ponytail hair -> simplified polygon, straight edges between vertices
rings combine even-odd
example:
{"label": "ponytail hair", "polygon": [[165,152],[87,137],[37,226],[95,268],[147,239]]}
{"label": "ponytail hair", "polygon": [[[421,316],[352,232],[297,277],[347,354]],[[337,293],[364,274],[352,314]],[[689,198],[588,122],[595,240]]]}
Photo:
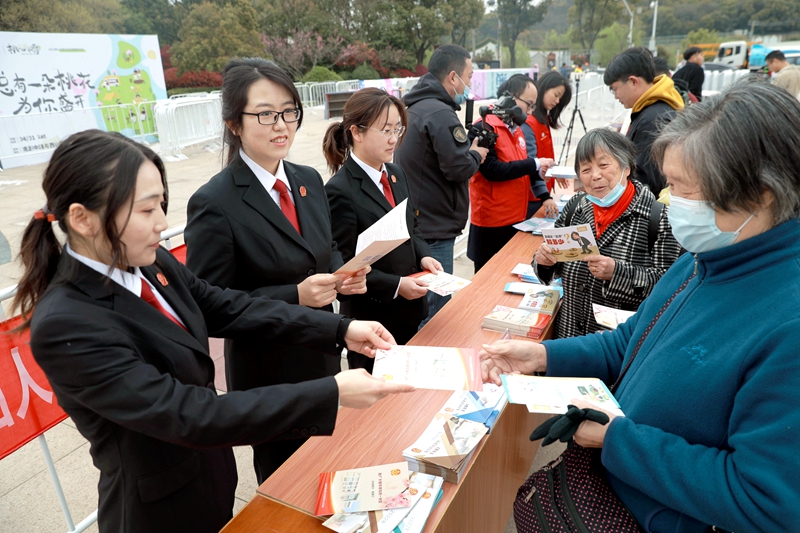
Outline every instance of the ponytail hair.
{"label": "ponytail hair", "polygon": [[[397,108],[402,126],[407,126],[407,113],[404,104],[396,97],[380,89],[374,88],[365,88],[354,93],[350,98],[344,108],[342,121],[329,126],[323,139],[323,152],[329,168],[332,174],[336,173],[344,163],[353,147],[353,141],[351,127],[355,126],[360,129],[366,129],[370,127],[381,129],[386,125],[384,117],[388,117],[388,109],[392,104]],[[399,137],[397,144],[398,146],[404,138]],[[380,120],[385,122],[376,125]]]}
{"label": "ponytail hair", "polygon": [[11,309],[19,308],[24,321],[18,330],[27,330],[30,325],[31,314],[55,275],[62,252],[62,247],[52,225],[54,221],[68,238],[70,234],[66,220],[71,204],[80,203],[88,210],[99,214],[112,252],[112,263],[108,269],[128,267],[123,243],[120,237],[126,226],[117,227],[116,218],[122,208],[132,208],[137,176],[140,168],[147,159],[155,164],[161,174],[165,201],[162,207],[166,213],[168,193],[163,162],[152,150],[118,133],[89,130],[70,135],[56,148],[45,171],[42,186],[47,199],[46,207],[34,214],[23,233],[20,254],[24,270]]}

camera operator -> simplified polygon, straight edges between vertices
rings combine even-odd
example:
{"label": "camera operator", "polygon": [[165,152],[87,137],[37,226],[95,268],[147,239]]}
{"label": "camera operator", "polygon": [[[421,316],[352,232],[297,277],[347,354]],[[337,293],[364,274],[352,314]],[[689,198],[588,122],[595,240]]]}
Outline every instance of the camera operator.
{"label": "camera operator", "polygon": [[[513,225],[522,221],[543,206],[546,216],[554,218],[558,215],[557,206],[543,185],[542,174],[555,164],[553,160],[528,158],[524,134],[520,126],[534,110],[538,92],[532,79],[522,74],[514,74],[498,88],[498,101],[492,108],[480,108],[482,120],[475,123],[469,134],[470,141],[479,137],[480,145],[490,148],[486,158],[470,181],[471,220],[467,255],[474,263],[476,272],[518,232]],[[534,197],[531,184],[537,185],[538,198]]]}

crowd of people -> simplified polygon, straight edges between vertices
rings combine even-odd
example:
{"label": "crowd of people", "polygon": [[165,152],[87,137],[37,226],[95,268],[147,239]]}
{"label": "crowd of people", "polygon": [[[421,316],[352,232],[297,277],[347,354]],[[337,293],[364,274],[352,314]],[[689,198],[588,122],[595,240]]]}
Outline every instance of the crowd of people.
{"label": "crowd of people", "polygon": [[[426,270],[453,273],[454,240],[470,222],[468,254],[479,271],[515,233],[513,226],[536,213],[556,218],[555,227],[586,225],[592,230],[601,254],[562,264],[543,243],[530,260],[543,283],[561,278],[565,293],[551,342],[497,341],[481,350],[484,379],[498,383],[501,372],[598,377],[610,384],[621,378],[616,395],[625,417],[609,414],[610,423],[583,422],[574,437],[579,445],[599,448],[611,487],[646,532],[789,531],[800,518],[793,458],[800,417],[790,404],[800,369],[791,334],[800,316],[796,270],[800,253],[800,102],[781,85],[748,80],[703,101],[695,70],[703,61],[689,48],[682,78],[697,101],[687,106],[669,74],[660,73],[649,50],[633,47],[612,59],[603,81],[632,116],[624,133],[603,128],[589,131],[578,143],[574,166],[583,189],[559,213],[544,173],[555,164],[551,132],[571,98],[570,81],[554,70],[535,80],[521,73],[509,77],[498,89],[499,102],[468,131],[455,114],[469,97],[473,69],[468,52],[457,45],[443,45],[433,53],[428,71],[402,100],[375,88],[355,92],[325,134],[322,149],[332,175],[326,184],[314,168],[285,160],[303,118],[303,104],[288,74],[264,59],[232,59],[224,69],[222,96],[226,166],[195,192],[187,205],[186,266],[158,245],[167,220],[168,190],[164,164],[153,151],[118,134],[91,130],[69,136],[55,150],[42,181],[47,203],[32,218],[22,238],[21,258],[25,269],[14,304],[21,309],[36,360],[44,370],[61,405],[87,440],[100,475],[99,531],[218,531],[231,517],[237,477],[230,445],[253,445],[256,479],[266,480],[308,437],[333,433],[338,407],[367,408],[385,396],[414,390],[369,376],[376,350],[407,342],[446,302],[413,275]],[[356,254],[357,236],[404,200],[411,240],[352,276],[333,274]],[[207,337],[225,337],[227,394],[217,395]],[[604,331],[594,319],[592,303],[637,312],[614,332]],[[495,143],[481,143],[480,129],[495,134]],[[340,370],[343,347],[350,370]]]}

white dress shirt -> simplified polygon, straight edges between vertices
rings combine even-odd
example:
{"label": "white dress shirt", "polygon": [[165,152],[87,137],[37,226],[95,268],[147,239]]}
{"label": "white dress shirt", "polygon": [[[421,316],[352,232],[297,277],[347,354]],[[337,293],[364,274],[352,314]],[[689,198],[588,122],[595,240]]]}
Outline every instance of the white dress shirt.
{"label": "white dress shirt", "polygon": [[280,208],[280,193],[273,189],[276,180],[281,180],[285,185],[290,194],[288,194],[293,204],[294,202],[291,186],[285,173],[283,160],[280,160],[277,171],[275,175],[266,170],[248,156],[240,148],[239,154],[247,165],[253,172],[259,181]]}
{"label": "white dress shirt", "polygon": [[138,297],[141,297],[142,287],[143,282],[148,284],[156,298],[165,310],[169,313],[179,322],[185,327],[184,323],[167,301],[162,297],[157,289],[143,276],[139,267],[133,267],[133,273],[121,270],[115,267],[109,272],[109,265],[100,262],[81,255],[71,249],[68,242],[64,250],[73,258],[104,276],[111,278],[112,281],[120,285],[131,292]]}

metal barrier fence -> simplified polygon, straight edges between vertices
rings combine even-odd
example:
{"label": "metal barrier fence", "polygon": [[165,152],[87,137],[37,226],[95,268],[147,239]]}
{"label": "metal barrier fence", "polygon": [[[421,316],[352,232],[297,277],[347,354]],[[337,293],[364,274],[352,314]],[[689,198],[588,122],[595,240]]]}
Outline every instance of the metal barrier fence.
{"label": "metal barrier fence", "polygon": [[223,129],[223,122],[221,116],[221,102],[219,94],[204,94],[197,96],[185,97],[159,101],[154,108],[155,118],[159,133],[160,147],[159,153],[165,160],[177,160],[188,159],[181,151],[189,146],[201,143],[211,144],[216,148],[220,147]]}

